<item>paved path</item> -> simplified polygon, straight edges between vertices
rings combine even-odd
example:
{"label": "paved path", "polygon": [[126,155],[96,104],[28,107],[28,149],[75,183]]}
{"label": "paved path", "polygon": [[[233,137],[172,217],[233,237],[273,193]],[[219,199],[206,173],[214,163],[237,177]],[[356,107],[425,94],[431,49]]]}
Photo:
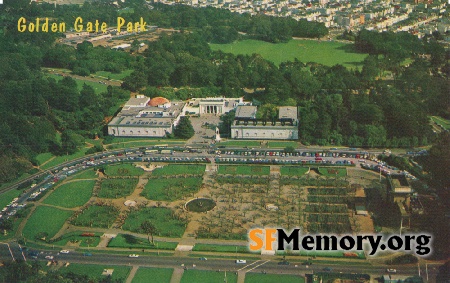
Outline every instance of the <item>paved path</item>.
{"label": "paved path", "polygon": [[126,283],[131,283],[139,267],[140,266],[133,266],[128,277],[127,278]]}
{"label": "paved path", "polygon": [[181,268],[175,268],[172,275],[170,283],[178,283],[180,282],[184,272],[185,271]]}

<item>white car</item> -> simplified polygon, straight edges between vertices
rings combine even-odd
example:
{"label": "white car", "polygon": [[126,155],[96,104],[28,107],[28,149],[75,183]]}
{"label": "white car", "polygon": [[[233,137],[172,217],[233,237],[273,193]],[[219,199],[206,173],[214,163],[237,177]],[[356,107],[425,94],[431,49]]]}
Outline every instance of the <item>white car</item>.
{"label": "white car", "polygon": [[396,269],[387,269],[387,272],[392,273],[396,273],[397,272]]}
{"label": "white car", "polygon": [[137,258],[140,256],[137,254],[131,254],[127,257],[132,258]]}
{"label": "white car", "polygon": [[239,264],[245,264],[246,262],[246,260],[236,260],[236,263]]}
{"label": "white car", "polygon": [[69,250],[61,250],[60,253],[63,254],[68,254],[69,252]]}
{"label": "white car", "polygon": [[52,260],[55,258],[52,256],[45,256],[45,259]]}

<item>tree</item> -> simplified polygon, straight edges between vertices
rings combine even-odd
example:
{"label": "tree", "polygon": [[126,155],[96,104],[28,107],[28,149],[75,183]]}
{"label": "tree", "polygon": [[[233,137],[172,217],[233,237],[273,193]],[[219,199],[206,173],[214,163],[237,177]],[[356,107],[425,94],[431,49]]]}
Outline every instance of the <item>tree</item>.
{"label": "tree", "polygon": [[[141,229],[148,235],[148,239],[149,243],[150,243],[154,244],[153,235],[157,232],[157,228],[155,227],[153,223],[152,224],[149,220],[145,220],[141,225]],[[150,238],[151,236],[151,240],[150,242]]]}
{"label": "tree", "polygon": [[184,116],[182,116],[177,126],[175,127],[174,132],[175,137],[183,139],[187,139],[191,138],[194,134],[195,133],[192,125],[188,117]]}

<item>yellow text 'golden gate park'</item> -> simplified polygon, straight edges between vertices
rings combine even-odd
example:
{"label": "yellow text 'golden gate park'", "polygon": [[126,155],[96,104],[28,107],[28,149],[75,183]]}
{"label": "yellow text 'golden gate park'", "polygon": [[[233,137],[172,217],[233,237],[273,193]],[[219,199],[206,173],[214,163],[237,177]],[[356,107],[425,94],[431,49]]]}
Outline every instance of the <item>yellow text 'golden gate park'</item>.
{"label": "yellow text 'golden gate park'", "polygon": [[[18,21],[17,27],[19,32],[66,32],[66,22],[57,23],[53,22],[52,24],[48,18],[37,18],[32,22],[21,16]],[[107,32],[108,26],[106,22],[100,22],[96,20],[92,22],[84,22],[81,17],[77,17],[73,25],[75,32]],[[117,17],[117,31],[120,32],[125,29],[128,32],[140,32],[147,31],[146,27],[147,23],[141,17],[139,22],[127,22],[123,17]]]}

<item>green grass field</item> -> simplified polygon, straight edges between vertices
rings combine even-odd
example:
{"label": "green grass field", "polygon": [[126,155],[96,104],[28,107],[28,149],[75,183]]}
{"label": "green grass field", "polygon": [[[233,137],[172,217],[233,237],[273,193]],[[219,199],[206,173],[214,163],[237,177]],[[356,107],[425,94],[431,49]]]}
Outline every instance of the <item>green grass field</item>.
{"label": "green grass field", "polygon": [[119,210],[112,206],[104,206],[92,205],[86,209],[74,219],[71,222],[72,225],[79,226],[89,227],[108,228],[112,225],[119,214]]}
{"label": "green grass field", "polygon": [[111,165],[107,166],[105,170],[106,175],[111,176],[139,176],[143,174],[144,170],[136,167],[132,164],[126,163],[128,164],[123,164]]}
{"label": "green grass field", "polygon": [[169,283],[170,281],[172,276],[173,270],[172,268],[152,268],[142,267],[137,270],[137,271],[134,277],[133,278],[132,283],[148,283],[150,278],[152,282],[165,283]]}
{"label": "green grass field", "polygon": [[242,253],[248,253],[249,251],[247,246],[243,246],[225,245],[204,244],[203,244],[195,244],[193,251],[198,251],[219,252],[229,252],[233,253],[237,251],[237,252]]}
{"label": "green grass field", "polygon": [[12,190],[1,194],[0,197],[0,210],[2,209],[11,202],[14,198],[18,197],[21,193],[21,191],[17,190]]}
{"label": "green grass field", "polygon": [[245,283],[271,283],[275,282],[280,283],[304,283],[305,279],[301,276],[297,275],[281,274],[273,274],[253,273],[246,273],[245,278]]}
{"label": "green grass field", "polygon": [[86,275],[91,278],[101,279],[105,279],[105,276],[101,276],[104,269],[114,269],[111,279],[115,282],[115,280],[120,280],[117,282],[125,282],[131,270],[131,267],[127,266],[102,265],[72,263],[67,267],[61,267],[59,270],[62,272],[72,272],[76,274]]}
{"label": "green grass field", "polygon": [[100,190],[98,193],[98,197],[103,198],[118,198],[128,196],[133,192],[139,180],[134,178],[132,179],[106,179],[102,181]]}
{"label": "green grass field", "polygon": [[186,178],[181,178],[159,179],[149,179],[142,192],[141,195],[148,199],[152,200],[167,201],[173,201],[195,193],[199,190],[202,183],[202,178],[192,177],[188,177]]}
{"label": "green grass field", "polygon": [[229,282],[227,283],[237,282],[237,275],[233,272],[229,272],[207,271],[201,270],[189,269],[184,271],[181,281],[181,283],[188,283],[197,282],[206,283]]}
{"label": "green grass field", "polygon": [[260,142],[256,141],[240,141],[230,140],[228,141],[224,141],[217,144],[218,146],[235,147],[242,147],[246,146],[249,147],[257,147],[261,146]]}
{"label": "green grass field", "polygon": [[104,234],[102,233],[93,233],[96,235],[93,237],[84,237],[80,235],[84,232],[80,231],[78,232],[74,232],[68,233],[63,235],[60,240],[51,243],[56,246],[64,246],[68,243],[71,242],[78,243],[79,247],[94,247],[98,245],[100,241],[100,236]]}
{"label": "green grass field", "polygon": [[49,152],[45,153],[42,153],[36,156],[36,159],[39,165],[40,165],[47,161],[54,156],[53,155],[53,154]]}
{"label": "green grass field", "polygon": [[108,247],[122,248],[149,249],[173,250],[177,247],[178,243],[176,242],[160,242],[154,241],[154,244],[149,243],[148,238],[139,238],[132,235],[126,234],[119,234],[108,243]]}
{"label": "green grass field", "polygon": [[131,70],[126,70],[120,73],[113,73],[106,71],[99,71],[94,74],[97,76],[99,76],[104,78],[108,78],[108,77],[114,80],[122,80],[129,75],[134,71],[130,69]]}
{"label": "green grass field", "polygon": [[292,142],[268,142],[268,148],[282,148],[291,147],[296,148],[298,147],[298,143],[296,142],[290,141]]}
{"label": "green grass field", "polygon": [[68,161],[85,156],[85,152],[89,149],[87,148],[83,148],[71,155],[67,155],[57,156],[44,165],[40,167],[40,168],[44,170],[57,165],[66,161]]}
{"label": "green grass field", "polygon": [[203,174],[205,171],[205,165],[188,164],[182,164],[178,165],[167,165],[162,168],[155,169],[152,173],[152,176],[175,175],[190,174]]}
{"label": "green grass field", "polygon": [[450,130],[450,120],[448,120],[438,116],[431,116],[431,118],[436,124],[441,125],[444,129],[449,130]]}
{"label": "green grass field", "polygon": [[347,171],[346,168],[340,168],[322,167],[318,169],[319,173],[324,176],[335,177],[344,177],[347,175]]}
{"label": "green grass field", "polygon": [[81,206],[85,204],[90,198],[92,194],[93,188],[95,184],[95,180],[81,180],[79,181],[75,181],[63,184],[60,186],[45,199],[43,203],[67,208],[71,208]]}
{"label": "green grass field", "polygon": [[[77,87],[79,91],[82,90],[83,85],[85,84],[91,86],[94,90],[96,94],[102,93],[107,91],[107,85],[96,82],[95,82],[84,80],[77,79],[72,77],[76,82],[77,83]],[[47,78],[48,77],[54,78],[57,82],[58,81],[63,79],[63,76],[59,76],[54,74],[47,74]]]}
{"label": "green grass field", "polygon": [[72,213],[71,211],[67,211],[51,207],[39,206],[30,217],[27,222],[23,230],[23,234],[26,238],[34,240],[37,235],[41,232],[46,232],[48,236],[46,237],[49,239],[53,237],[61,228],[66,220],[69,218]]}
{"label": "green grass field", "polygon": [[280,170],[281,175],[286,176],[300,176],[306,174],[309,170],[309,168],[307,167],[288,166],[282,166]]}
{"label": "green grass field", "polygon": [[236,54],[259,54],[264,58],[278,65],[282,62],[288,61],[292,61],[296,58],[300,61],[305,63],[310,62],[316,62],[324,65],[331,66],[339,64],[349,67],[361,66],[363,61],[367,54],[352,53],[352,44],[325,41],[319,42],[315,40],[291,40],[286,43],[279,43],[275,44],[256,40],[244,40],[228,44],[210,44],[211,50],[222,50],[223,52]]}
{"label": "green grass field", "polygon": [[219,167],[218,174],[223,174],[244,175],[266,175],[270,174],[270,167],[268,166],[236,166],[220,165]]}
{"label": "green grass field", "polygon": [[149,220],[150,222],[154,224],[158,231],[159,232],[153,236],[180,237],[181,237],[185,230],[185,223],[182,219],[178,219],[173,216],[172,210],[168,208],[149,207],[147,208],[142,208],[137,211],[132,211],[128,216],[123,225],[121,229],[135,232],[142,233],[140,226],[145,220]]}
{"label": "green grass field", "polygon": [[96,171],[92,168],[90,168],[83,171],[79,172],[71,177],[74,179],[97,179]]}

